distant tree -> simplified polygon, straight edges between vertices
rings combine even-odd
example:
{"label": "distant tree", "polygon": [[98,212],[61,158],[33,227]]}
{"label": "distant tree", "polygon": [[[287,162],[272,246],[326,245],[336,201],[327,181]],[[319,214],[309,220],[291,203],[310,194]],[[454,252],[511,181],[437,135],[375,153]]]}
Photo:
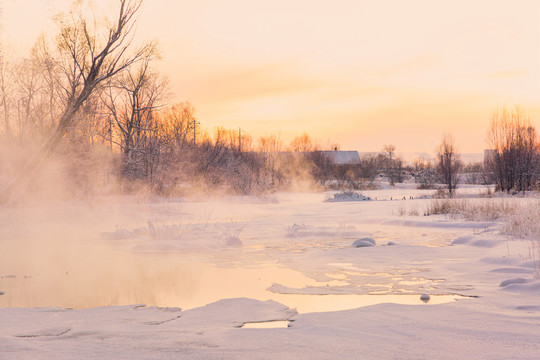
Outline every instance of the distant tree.
{"label": "distant tree", "polygon": [[194,145],[203,141],[203,131],[197,118],[196,119],[195,108],[191,103],[186,101],[175,104],[172,106],[164,109],[156,114],[159,118],[158,122],[162,128],[160,129],[161,135],[165,137],[164,141],[171,146],[181,151],[191,145]]}
{"label": "distant tree", "polygon": [[418,157],[414,160],[413,164],[413,168],[414,172],[420,172],[424,170],[432,167],[432,165],[430,162],[430,161],[420,158],[422,157]]}
{"label": "distant tree", "polygon": [[291,151],[296,152],[308,152],[314,150],[314,145],[311,139],[307,133],[303,133],[303,134],[294,138],[291,142],[289,147]]}
{"label": "distant tree", "polygon": [[488,154],[485,164],[493,176],[500,191],[524,191],[529,189],[537,179],[538,169],[539,144],[537,136],[536,129],[532,125],[527,115],[517,106],[512,112],[505,108],[496,111],[493,117],[487,138]]}
{"label": "distant tree", "polygon": [[386,153],[387,158],[390,160],[390,163],[393,159],[393,157],[395,153],[396,148],[395,145],[389,144],[388,144],[383,147],[383,152]]}
{"label": "distant tree", "polygon": [[281,169],[284,157],[282,152],[283,148],[283,143],[279,136],[273,135],[265,137],[260,137],[258,143],[257,149],[262,155],[264,159],[266,169],[268,169],[270,179],[270,183],[272,186],[279,187],[282,183],[284,179],[283,170]]}
{"label": "distant tree", "polygon": [[0,131],[4,137],[4,141],[11,138],[12,134],[11,115],[11,110],[13,106],[13,95],[14,91],[12,83],[12,78],[13,72],[11,68],[11,65],[7,60],[4,54],[0,54],[0,122],[1,126]]}
{"label": "distant tree", "polygon": [[361,158],[359,166],[359,177],[367,181],[371,185],[380,173],[380,170],[383,165],[384,160],[382,155],[378,154],[366,154]]}
{"label": "distant tree", "polygon": [[460,171],[462,165],[458,151],[454,143],[454,138],[448,134],[444,136],[442,141],[438,148],[437,157],[437,171],[441,180],[448,190],[448,193],[450,197],[454,196],[459,180],[458,172]]}
{"label": "distant tree", "polygon": [[151,70],[151,63],[155,58],[156,53],[148,52],[145,58],[138,67],[132,67],[119,76],[109,82],[106,91],[104,102],[108,110],[108,114],[112,119],[120,139],[118,143],[122,151],[122,176],[129,178],[138,178],[145,177],[152,173],[151,155],[156,146],[162,145],[154,141],[157,130],[162,130],[158,125],[154,116],[155,111],[163,98],[167,83]]}
{"label": "distant tree", "polygon": [[265,137],[261,136],[258,141],[258,145],[257,147],[259,152],[266,153],[278,153],[282,151],[283,147],[283,143],[279,136],[273,135],[272,135]]}
{"label": "distant tree", "polygon": [[335,178],[341,182],[346,180],[343,175],[339,175],[344,171],[341,169],[347,166],[340,166],[335,164],[332,156],[325,152],[321,151],[313,151],[306,155],[306,159],[311,166],[311,174],[314,180],[318,181],[322,185],[324,185],[325,181],[334,179]]}
{"label": "distant tree", "polygon": [[487,178],[485,177],[483,164],[480,162],[473,163],[465,164],[462,170],[464,179],[461,179],[465,182],[469,184],[476,184],[487,185],[486,180]]}
{"label": "distant tree", "polygon": [[29,57],[14,61],[9,61],[2,55],[0,59],[0,121],[3,125],[0,130],[6,140],[13,140],[19,144],[39,143],[44,141],[56,124],[60,115],[59,109],[63,106],[59,92],[57,80],[61,75],[59,68],[50,62],[42,50],[43,40],[39,40],[33,47]]}
{"label": "distant tree", "polygon": [[384,146],[382,151],[386,158],[384,167],[386,175],[390,181],[390,184],[393,185],[397,182],[397,183],[401,183],[403,181],[402,176],[403,161],[399,158],[394,158],[396,148],[395,145],[389,144]]}
{"label": "distant tree", "polygon": [[397,157],[394,161],[394,172],[395,182],[399,183],[403,183],[404,179],[403,171],[404,173],[403,160],[399,157]]}

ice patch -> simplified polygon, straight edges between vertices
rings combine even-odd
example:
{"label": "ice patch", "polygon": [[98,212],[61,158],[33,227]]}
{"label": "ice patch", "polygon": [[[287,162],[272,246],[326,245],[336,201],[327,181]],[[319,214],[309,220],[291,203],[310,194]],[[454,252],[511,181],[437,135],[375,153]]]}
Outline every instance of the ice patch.
{"label": "ice patch", "polygon": [[247,322],[242,325],[241,328],[254,329],[265,329],[284,328],[288,328],[291,321],[287,320],[288,321],[278,320],[271,320],[273,321],[257,322]]}

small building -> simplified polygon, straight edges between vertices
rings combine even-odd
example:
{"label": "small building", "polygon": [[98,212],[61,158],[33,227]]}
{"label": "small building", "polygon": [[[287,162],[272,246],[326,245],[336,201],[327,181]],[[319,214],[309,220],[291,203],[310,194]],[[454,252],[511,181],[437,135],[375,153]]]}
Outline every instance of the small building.
{"label": "small building", "polygon": [[360,163],[360,157],[358,151],[343,151],[335,150],[333,151],[319,151],[330,159],[331,159],[334,165],[342,165],[355,164]]}

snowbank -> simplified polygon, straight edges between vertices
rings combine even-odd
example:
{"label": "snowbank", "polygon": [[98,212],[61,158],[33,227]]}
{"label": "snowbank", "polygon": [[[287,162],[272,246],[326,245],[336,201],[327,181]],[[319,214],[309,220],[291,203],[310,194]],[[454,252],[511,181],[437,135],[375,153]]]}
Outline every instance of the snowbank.
{"label": "snowbank", "polygon": [[335,193],[332,198],[330,198],[325,201],[330,202],[338,202],[357,201],[367,201],[371,200],[371,198],[363,195],[362,194],[350,191],[344,191],[346,192]]}

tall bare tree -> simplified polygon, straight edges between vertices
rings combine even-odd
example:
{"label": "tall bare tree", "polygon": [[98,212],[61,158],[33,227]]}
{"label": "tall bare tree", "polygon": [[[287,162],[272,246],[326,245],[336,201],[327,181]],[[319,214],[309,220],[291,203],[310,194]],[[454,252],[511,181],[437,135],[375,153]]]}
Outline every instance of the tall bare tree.
{"label": "tall bare tree", "polygon": [[460,171],[462,165],[458,151],[454,143],[455,141],[452,135],[446,134],[438,148],[437,157],[437,170],[442,182],[443,182],[448,190],[448,193],[450,197],[454,196],[459,180],[458,172]]}
{"label": "tall bare tree", "polygon": [[[105,93],[104,103],[115,126],[120,139],[117,143],[121,148],[123,156],[122,161],[122,174],[129,178],[139,178],[147,175],[148,171],[143,171],[142,165],[147,162],[150,153],[157,143],[153,140],[157,139],[154,133],[160,130],[154,115],[155,110],[162,100],[167,83],[151,70],[151,63],[154,59],[155,53],[148,53],[146,58],[141,62],[140,66],[129,69],[120,76],[110,81]],[[114,141],[111,135],[110,142]]]}
{"label": "tall bare tree", "polygon": [[498,190],[510,192],[511,190],[520,191],[524,191],[528,189],[532,186],[538,171],[538,167],[537,160],[540,149],[536,131],[525,112],[518,107],[511,111],[505,108],[496,111],[493,117],[487,139],[487,145],[490,150],[487,153],[486,165],[491,173],[494,176]]}
{"label": "tall bare tree", "polygon": [[56,50],[47,50],[50,60],[56,63],[61,72],[58,82],[63,94],[64,106],[56,125],[35,156],[23,167],[21,172],[14,180],[0,195],[0,203],[6,203],[19,196],[25,189],[34,175],[55,150],[66,133],[71,127],[75,126],[80,119],[78,115],[80,110],[85,103],[105,81],[115,76],[133,64],[139,62],[150,51],[155,47],[151,44],[144,45],[131,54],[127,54],[133,42],[134,26],[136,22],[136,16],[141,4],[141,0],[118,0],[119,5],[116,18],[108,25],[103,28],[98,27],[96,22],[89,21],[85,18],[81,7],[76,8],[67,16],[59,19],[60,31],[56,39]]}
{"label": "tall bare tree", "polygon": [[4,136],[4,140],[11,138],[13,132],[11,114],[13,106],[13,95],[14,91],[12,78],[13,74],[12,66],[3,53],[0,56],[0,107],[1,105],[0,120],[2,122],[1,131]]}

